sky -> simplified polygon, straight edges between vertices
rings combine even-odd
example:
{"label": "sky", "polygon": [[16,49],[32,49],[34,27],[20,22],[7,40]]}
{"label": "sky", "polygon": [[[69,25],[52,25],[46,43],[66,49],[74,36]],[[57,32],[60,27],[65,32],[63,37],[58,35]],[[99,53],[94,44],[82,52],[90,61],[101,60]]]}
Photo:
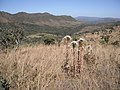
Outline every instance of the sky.
{"label": "sky", "polygon": [[120,0],[0,0],[0,11],[3,11],[8,12],[13,14],[16,13],[20,12],[35,13],[42,13],[46,12],[56,15],[69,15],[74,17],[81,16],[99,17],[109,17],[120,18]]}

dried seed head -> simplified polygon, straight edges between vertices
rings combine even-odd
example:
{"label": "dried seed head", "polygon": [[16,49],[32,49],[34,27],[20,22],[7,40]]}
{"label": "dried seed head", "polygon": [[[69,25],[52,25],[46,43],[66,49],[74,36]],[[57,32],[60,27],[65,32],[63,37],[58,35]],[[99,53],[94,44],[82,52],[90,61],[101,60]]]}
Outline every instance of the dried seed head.
{"label": "dried seed head", "polygon": [[87,54],[88,53],[92,53],[93,49],[91,45],[89,43],[86,47]]}
{"label": "dried seed head", "polygon": [[70,67],[67,63],[66,68],[70,68]]}
{"label": "dried seed head", "polygon": [[92,49],[92,46],[89,44],[87,47],[89,50]]}
{"label": "dried seed head", "polygon": [[86,41],[85,39],[81,38],[77,41],[79,46],[80,47],[81,47],[85,45]]}
{"label": "dried seed head", "polygon": [[71,45],[73,49],[78,46],[78,45],[77,41],[73,41],[72,40]]}
{"label": "dried seed head", "polygon": [[85,41],[86,40],[82,38],[78,39],[81,41]]}
{"label": "dried seed head", "polygon": [[72,38],[70,37],[72,36],[66,35],[63,39],[64,44],[66,44],[70,42],[71,42]]}

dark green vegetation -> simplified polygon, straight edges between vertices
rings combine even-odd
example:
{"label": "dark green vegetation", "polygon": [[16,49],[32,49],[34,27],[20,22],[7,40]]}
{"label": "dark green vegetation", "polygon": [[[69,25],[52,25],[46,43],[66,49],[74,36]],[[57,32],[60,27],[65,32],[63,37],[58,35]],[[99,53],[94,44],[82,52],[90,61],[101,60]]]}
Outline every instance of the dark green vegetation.
{"label": "dark green vegetation", "polygon": [[0,74],[0,90],[9,90],[9,85],[6,79],[4,79]]}
{"label": "dark green vegetation", "polygon": [[56,40],[54,36],[50,35],[45,35],[43,38],[44,44],[46,45],[55,44]]}
{"label": "dark green vegetation", "polygon": [[10,24],[12,25],[6,24],[7,25],[1,24],[0,27],[1,25],[0,30],[0,48],[5,49],[9,47],[14,47],[14,45],[20,46],[19,45],[23,39],[24,37],[24,31],[22,27],[20,26],[18,25],[20,24]]}

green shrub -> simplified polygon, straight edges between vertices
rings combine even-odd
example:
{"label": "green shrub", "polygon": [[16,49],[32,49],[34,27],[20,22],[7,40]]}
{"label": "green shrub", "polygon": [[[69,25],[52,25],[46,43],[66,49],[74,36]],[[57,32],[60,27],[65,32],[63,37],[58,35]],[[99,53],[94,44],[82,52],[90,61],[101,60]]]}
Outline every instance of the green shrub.
{"label": "green shrub", "polygon": [[119,46],[120,45],[120,41],[115,41],[111,43],[112,45]]}
{"label": "green shrub", "polygon": [[4,79],[0,74],[0,90],[9,90],[9,85],[6,79]]}
{"label": "green shrub", "polygon": [[46,45],[55,44],[56,39],[55,38],[53,35],[45,35],[43,38],[44,44]]}
{"label": "green shrub", "polygon": [[109,42],[109,40],[110,36],[108,35],[102,35],[101,38],[101,43],[104,44]]}

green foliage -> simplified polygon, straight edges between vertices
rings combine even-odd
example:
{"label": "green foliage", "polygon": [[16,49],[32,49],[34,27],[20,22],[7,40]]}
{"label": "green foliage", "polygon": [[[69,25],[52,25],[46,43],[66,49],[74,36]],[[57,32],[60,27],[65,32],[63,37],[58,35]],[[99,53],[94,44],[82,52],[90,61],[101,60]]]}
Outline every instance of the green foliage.
{"label": "green foliage", "polygon": [[109,42],[109,40],[110,36],[108,35],[102,35],[101,38],[102,39],[101,43],[104,44]]}
{"label": "green foliage", "polygon": [[9,90],[9,85],[6,79],[4,79],[0,74],[0,90]]}
{"label": "green foliage", "polygon": [[[6,25],[6,27],[4,26],[5,27],[0,27],[0,44],[2,48],[3,49],[7,48],[12,47],[15,45],[19,45],[24,36],[24,33],[22,28],[20,28],[22,27],[17,24],[15,25],[10,24],[12,25]],[[13,29],[11,29],[12,26]]]}
{"label": "green foliage", "polygon": [[45,35],[43,38],[44,44],[46,45],[55,44],[56,39],[55,38],[53,35]]}
{"label": "green foliage", "polygon": [[[16,24],[20,24],[18,25],[21,26],[24,30],[24,32],[26,36],[39,33],[44,33],[58,35],[64,36],[68,34],[69,35],[74,34],[76,32],[81,31],[79,30],[83,28],[87,25],[81,24],[83,25],[68,26],[70,27],[64,26],[59,27],[44,25],[43,26],[32,24],[22,23],[18,23]],[[7,23],[8,24],[5,23],[1,24],[0,22],[0,27],[7,27],[5,28],[14,30],[14,27],[17,27],[15,25],[16,23]]]}

